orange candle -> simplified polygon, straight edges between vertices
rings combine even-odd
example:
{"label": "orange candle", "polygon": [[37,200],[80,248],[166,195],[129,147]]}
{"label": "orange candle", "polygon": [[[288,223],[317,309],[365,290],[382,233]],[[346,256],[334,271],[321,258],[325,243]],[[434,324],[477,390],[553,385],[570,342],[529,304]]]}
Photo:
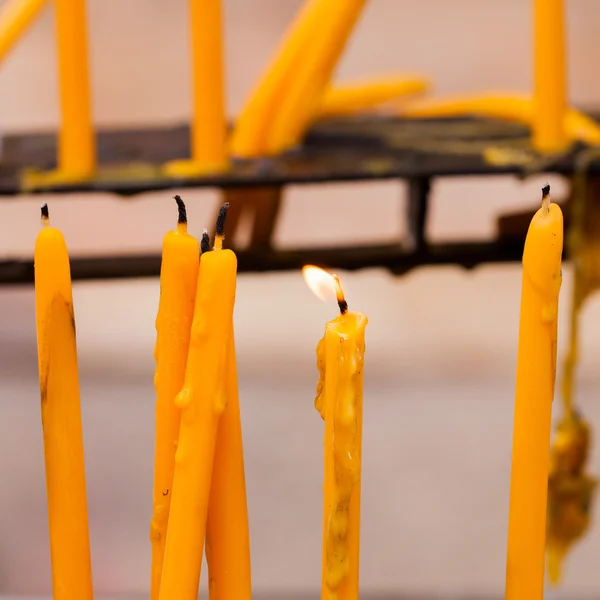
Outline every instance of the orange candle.
{"label": "orange candle", "polygon": [[75,326],[69,257],[63,234],[49,224],[48,206],[44,204],[42,208],[42,229],[37,238],[34,252],[36,313],[42,420],[44,443],[53,594],[54,600],[93,600],[93,595],[86,491],[84,456]]}
{"label": "orange candle", "polygon": [[534,46],[534,77],[533,144],[538,151],[549,153],[565,150],[569,143],[564,123],[567,107],[564,8],[564,0],[533,0]]}
{"label": "orange candle", "polygon": [[338,277],[329,275],[317,267],[307,266],[303,270],[306,281],[313,291],[322,298],[334,286],[341,314],[326,325],[325,335],[317,347],[317,364],[320,374],[315,405],[325,422],[324,457],[324,496],[322,558],[322,600],[359,600],[360,509],[362,438],[363,383],[366,315],[349,311]]}
{"label": "orange candle", "polygon": [[184,382],[198,278],[199,260],[199,245],[197,240],[187,233],[187,218],[185,205],[179,196],[175,196],[179,211],[177,229],[166,234],[163,240],[160,285],[160,296],[158,314],[156,322],[157,338],[155,349],[156,368],[154,382],[156,390],[156,428],[154,470],[153,512],[150,537],[152,545],[151,600],[158,600],[171,498],[176,446],[179,434],[180,412],[174,401]]}
{"label": "orange candle", "polygon": [[42,9],[46,4],[48,0],[7,0],[0,6],[0,62],[9,52],[15,44],[32,24],[39,15]]}
{"label": "orange candle", "polygon": [[88,54],[86,4],[85,0],[55,0],[56,32],[61,118],[58,142],[58,172],[50,176],[50,180],[55,179],[67,181],[76,181],[92,177],[96,169],[96,146],[92,115]]}
{"label": "orange candle", "polygon": [[310,43],[311,37],[318,26],[323,12],[323,0],[305,0],[303,7],[286,33],[270,64],[262,76],[258,85],[253,91],[236,122],[231,137],[231,153],[237,158],[251,158],[264,153],[266,140],[265,135],[274,112],[278,107],[294,74],[293,66],[302,60],[304,50]]}
{"label": "orange candle", "polygon": [[554,393],[556,365],[558,299],[561,283],[561,260],[563,245],[563,217],[559,206],[550,202],[550,187],[546,186],[543,191],[542,207],[534,215],[528,230],[523,256],[523,270],[514,417],[505,600],[542,600],[544,587],[544,564],[552,402]]}
{"label": "orange candle", "polygon": [[228,346],[228,355],[225,392],[227,401],[227,405],[220,419],[215,450],[207,526],[206,551],[209,574],[209,600],[251,600],[251,580],[250,547],[243,450],[234,337],[232,333]]}
{"label": "orange candle", "polygon": [[270,155],[275,155],[298,144],[316,115],[325,95],[332,76],[351,32],[359,18],[367,0],[322,0],[323,5],[321,19],[302,57],[293,74],[294,78],[271,116],[272,120],[268,129],[266,153]]}
{"label": "orange candle", "polygon": [[214,251],[201,254],[196,299],[184,385],[175,402],[181,410],[181,423],[175,461],[173,488],[159,600],[197,600],[204,544],[215,449],[219,420],[226,406],[225,378],[227,371],[228,345],[231,338],[232,317],[235,299],[237,262],[235,254],[230,250],[222,249],[223,231],[227,205],[223,205],[219,217]]}

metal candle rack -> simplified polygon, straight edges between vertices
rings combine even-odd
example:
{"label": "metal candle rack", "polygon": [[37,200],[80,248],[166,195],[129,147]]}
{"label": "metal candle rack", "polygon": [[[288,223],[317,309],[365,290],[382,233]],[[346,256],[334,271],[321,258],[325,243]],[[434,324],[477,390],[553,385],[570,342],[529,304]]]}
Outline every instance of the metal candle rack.
{"label": "metal candle rack", "polygon": [[[532,213],[502,217],[499,221],[499,235],[490,241],[463,241],[451,243],[432,243],[427,240],[426,227],[430,187],[436,178],[459,176],[484,176],[506,174],[523,177],[533,173],[555,173],[574,178],[588,149],[578,144],[562,155],[549,158],[537,155],[531,148],[529,130],[516,124],[480,119],[411,120],[372,116],[359,118],[342,118],[321,122],[310,130],[300,148],[277,157],[235,162],[227,173],[208,177],[184,179],[165,178],[159,166],[172,159],[189,155],[189,130],[187,126],[138,130],[100,131],[97,137],[99,167],[97,177],[83,183],[28,189],[23,168],[45,170],[55,167],[56,138],[54,134],[9,135],[4,138],[0,163],[0,199],[25,192],[36,193],[46,192],[70,194],[100,191],[117,194],[124,199],[144,192],[191,187],[217,187],[223,189],[231,205],[227,234],[231,236],[242,211],[252,206],[256,216],[250,247],[238,251],[239,272],[281,271],[297,269],[308,263],[350,270],[382,266],[398,276],[418,266],[451,264],[469,268],[485,263],[516,261],[521,259],[525,232]],[[409,188],[405,216],[409,235],[393,244],[277,250],[271,242],[285,185],[391,179],[404,180]],[[158,276],[160,269],[160,254],[72,258],[72,277],[76,280]],[[0,260],[0,284],[28,283],[34,281],[32,260]],[[600,156],[586,161],[586,175],[600,175]],[[493,149],[501,159],[489,159]]]}

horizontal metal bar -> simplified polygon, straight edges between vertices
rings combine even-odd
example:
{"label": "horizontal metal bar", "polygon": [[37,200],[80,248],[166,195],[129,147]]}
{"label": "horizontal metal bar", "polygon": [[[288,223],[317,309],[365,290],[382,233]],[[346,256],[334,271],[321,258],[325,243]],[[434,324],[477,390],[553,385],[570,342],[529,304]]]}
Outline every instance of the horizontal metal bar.
{"label": "horizontal metal bar", "polygon": [[[528,130],[514,124],[471,119],[411,120],[370,116],[362,118],[342,118],[316,124],[308,134],[302,145],[291,151],[275,157],[235,161],[226,172],[197,178],[173,179],[166,177],[161,168],[164,163],[174,159],[189,156],[189,126],[154,128],[139,130],[102,130],[97,132],[99,171],[94,179],[66,185],[47,185],[26,191],[63,193],[109,192],[124,196],[183,187],[243,188],[333,182],[460,176],[478,176],[508,174],[525,177],[532,165],[516,163],[493,164],[486,159],[484,149],[495,144],[521,145],[527,140]],[[0,161],[0,198],[26,192],[22,175],[26,169],[47,170],[55,167],[57,146],[56,134],[31,134],[4,136]],[[538,172],[572,175],[584,146],[575,146],[565,156],[539,157],[534,161]],[[600,175],[600,160],[593,160],[588,168],[588,173]]]}
{"label": "horizontal metal bar", "polygon": [[[308,264],[344,270],[358,270],[368,268],[384,268],[397,275],[404,274],[413,269],[424,266],[455,265],[471,269],[482,264],[521,261],[523,249],[522,239],[508,242],[477,242],[432,244],[416,252],[407,252],[397,245],[362,246],[337,248],[318,248],[293,250],[237,251],[239,273],[297,270]],[[122,279],[127,278],[154,277],[159,276],[161,259],[159,254],[149,255],[139,255],[96,257],[71,257],[72,280]],[[0,285],[32,283],[34,279],[33,260],[0,260]]]}

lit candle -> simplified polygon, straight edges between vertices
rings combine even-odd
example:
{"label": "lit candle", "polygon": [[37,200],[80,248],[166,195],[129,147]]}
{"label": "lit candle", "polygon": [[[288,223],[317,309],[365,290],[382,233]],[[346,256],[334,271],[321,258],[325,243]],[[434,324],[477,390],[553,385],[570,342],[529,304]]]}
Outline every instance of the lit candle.
{"label": "lit candle", "polygon": [[550,189],[547,185],[543,190],[542,206],[535,214],[530,224],[524,248],[519,338],[514,417],[511,481],[505,600],[542,600],[544,585],[544,559],[552,403],[555,386],[558,300],[561,283],[561,259],[563,244],[563,217],[559,206],[550,202]]}
{"label": "lit candle", "polygon": [[303,270],[304,277],[311,290],[324,300],[333,289],[341,314],[326,325],[324,338],[317,345],[317,364],[320,374],[315,401],[315,405],[325,422],[324,459],[324,504],[323,527],[322,582],[322,599],[357,600],[359,580],[360,516],[360,488],[362,445],[362,411],[363,399],[364,335],[367,319],[363,314],[348,311],[348,307],[338,278],[316,267],[306,266]]}
{"label": "lit candle", "polygon": [[160,282],[160,296],[158,314],[156,322],[157,338],[155,349],[156,368],[154,382],[156,390],[156,428],[154,470],[153,511],[150,532],[152,545],[151,600],[158,600],[170,506],[176,447],[180,423],[180,410],[175,404],[174,399],[183,386],[190,339],[190,332],[193,316],[199,265],[199,245],[197,240],[187,233],[187,218],[185,205],[179,196],[175,196],[179,211],[177,229],[166,234],[163,240]]}
{"label": "lit candle", "polygon": [[84,456],[75,327],[69,258],[62,232],[49,225],[48,207],[44,204],[42,208],[42,229],[37,238],[34,250],[36,315],[42,420],[44,443],[53,594],[55,600],[92,600],[93,595],[88,524]]}
{"label": "lit candle", "polygon": [[534,98],[533,145],[541,152],[555,152],[563,150],[568,144],[568,140],[564,122],[567,105],[566,97],[564,0],[534,0]]}
{"label": "lit candle", "polygon": [[215,451],[207,525],[206,553],[209,575],[209,600],[251,600],[251,582],[250,547],[240,412],[234,338],[232,326],[232,335],[228,345],[228,355],[225,392],[228,405],[220,418]]}
{"label": "lit candle", "polygon": [[232,333],[232,318],[235,300],[237,260],[232,250],[222,249],[223,235],[227,204],[221,208],[217,224],[214,251],[201,253],[197,292],[184,385],[175,401],[181,412],[180,433],[176,452],[172,495],[160,590],[160,600],[197,600],[217,433],[219,420],[226,406],[226,381],[228,348]]}

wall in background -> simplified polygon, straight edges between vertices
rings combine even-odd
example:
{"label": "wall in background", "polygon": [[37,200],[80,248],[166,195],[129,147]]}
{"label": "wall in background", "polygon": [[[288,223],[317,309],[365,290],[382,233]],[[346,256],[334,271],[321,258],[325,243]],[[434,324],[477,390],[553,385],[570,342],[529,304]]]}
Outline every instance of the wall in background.
{"label": "wall in background", "polygon": [[[351,305],[369,314],[366,389],[362,583],[369,590],[399,589],[441,593],[500,593],[503,588],[512,406],[520,276],[517,266],[500,266],[467,273],[452,269],[426,269],[399,280],[377,271],[343,276]],[[315,384],[314,347],[335,307],[320,304],[309,295],[298,273],[240,277],[236,323],[252,532],[254,579],[256,590],[317,590],[319,580],[321,449],[322,424],[311,403]],[[153,422],[152,353],[158,281],[78,284],[75,288],[81,370],[95,582],[99,592],[140,592],[148,588],[150,495],[151,491]],[[530,4],[522,0],[474,3],[467,0],[372,0],[338,71],[339,80],[403,70],[430,74],[440,94],[482,89],[527,90],[530,82]],[[32,291],[27,287],[0,290],[0,471],[6,486],[0,502],[0,592],[45,593],[50,585]],[[189,109],[186,8],[184,0],[131,0],[115,3],[89,1],[95,114],[99,124],[116,125],[180,122]],[[400,208],[401,184],[304,186],[290,191],[276,239],[282,245],[391,238],[403,230]],[[64,199],[46,197],[74,253],[156,250],[175,213],[167,195],[160,194],[122,201],[103,195]],[[52,11],[48,10],[0,70],[0,131],[54,127],[57,118]],[[226,7],[229,110],[233,117],[300,3],[294,0],[228,0]],[[498,178],[485,181],[452,180],[435,186],[430,232],[437,237],[488,236],[494,231],[493,213],[537,204],[542,179],[524,183]],[[583,103],[600,103],[594,40],[600,9],[592,0],[569,2],[571,99]],[[39,197],[0,201],[0,255],[30,255],[38,224]],[[600,408],[594,400],[600,383],[594,363],[600,346],[598,303],[593,301],[585,315],[583,358],[579,394],[588,415],[600,424]],[[574,553],[564,593],[598,593],[600,586],[595,567],[600,546],[598,529]],[[186,190],[191,225],[198,233],[212,215],[217,193]],[[567,268],[562,301],[563,325],[571,286]],[[566,187],[552,178],[553,189],[560,195]],[[597,451],[592,464],[600,472]]]}

